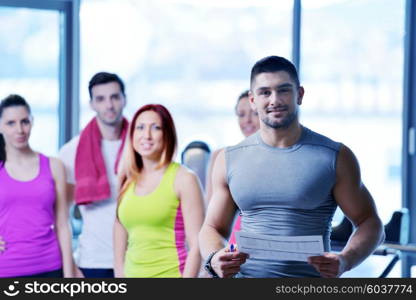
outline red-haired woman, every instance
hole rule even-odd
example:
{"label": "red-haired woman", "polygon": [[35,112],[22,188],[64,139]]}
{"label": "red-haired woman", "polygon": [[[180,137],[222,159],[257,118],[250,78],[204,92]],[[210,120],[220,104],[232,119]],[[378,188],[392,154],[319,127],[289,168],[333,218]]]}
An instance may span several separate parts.
{"label": "red-haired woman", "polygon": [[173,120],[168,110],[162,105],[150,104],[142,107],[135,114],[130,125],[127,144],[123,155],[118,210],[114,229],[115,277],[196,277],[200,269],[201,259],[198,244],[198,234],[203,222],[204,215],[203,206],[203,198],[199,180],[195,174],[172,160],[176,150],[177,141],[176,132]]}

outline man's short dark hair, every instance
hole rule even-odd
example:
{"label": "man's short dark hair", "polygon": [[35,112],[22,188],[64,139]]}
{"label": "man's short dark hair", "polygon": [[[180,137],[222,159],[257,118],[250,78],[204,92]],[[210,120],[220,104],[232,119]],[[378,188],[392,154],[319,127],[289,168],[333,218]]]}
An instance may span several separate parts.
{"label": "man's short dark hair", "polygon": [[88,87],[89,91],[90,99],[92,99],[92,89],[95,85],[104,84],[112,82],[117,82],[124,97],[125,97],[125,87],[123,82],[118,75],[117,75],[113,73],[103,72],[99,72],[94,75],[91,79]]}
{"label": "man's short dark hair", "polygon": [[256,62],[251,71],[250,84],[252,86],[256,76],[261,73],[268,73],[282,71],[286,71],[295,82],[298,87],[300,84],[298,74],[296,68],[290,61],[283,57],[277,56],[268,56]]}

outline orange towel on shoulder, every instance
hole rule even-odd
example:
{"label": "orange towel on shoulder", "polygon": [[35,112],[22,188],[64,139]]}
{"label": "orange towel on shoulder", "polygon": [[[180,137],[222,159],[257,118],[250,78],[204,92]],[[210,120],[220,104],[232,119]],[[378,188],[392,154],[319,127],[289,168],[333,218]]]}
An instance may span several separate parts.
{"label": "orange towel on shoulder", "polygon": [[[104,159],[101,150],[101,143],[102,137],[96,118],[93,118],[87,125],[81,133],[76,153],[75,168],[75,202],[78,204],[87,204],[107,199],[111,196],[111,192],[106,170]],[[117,155],[114,171],[116,173],[119,160],[123,149],[128,128],[128,121],[123,117],[120,139],[121,138],[122,142]]]}

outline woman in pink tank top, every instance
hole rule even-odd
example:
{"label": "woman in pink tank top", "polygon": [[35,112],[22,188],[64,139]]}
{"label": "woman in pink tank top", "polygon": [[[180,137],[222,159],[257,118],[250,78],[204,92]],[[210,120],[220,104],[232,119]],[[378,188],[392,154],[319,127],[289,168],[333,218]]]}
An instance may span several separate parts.
{"label": "woman in pink tank top", "polygon": [[73,277],[75,268],[72,257],[71,242],[66,201],[65,171],[61,162],[54,158],[49,158],[32,150],[28,142],[32,126],[32,118],[29,105],[23,98],[17,95],[11,95],[0,102],[0,267],[0,277]]}

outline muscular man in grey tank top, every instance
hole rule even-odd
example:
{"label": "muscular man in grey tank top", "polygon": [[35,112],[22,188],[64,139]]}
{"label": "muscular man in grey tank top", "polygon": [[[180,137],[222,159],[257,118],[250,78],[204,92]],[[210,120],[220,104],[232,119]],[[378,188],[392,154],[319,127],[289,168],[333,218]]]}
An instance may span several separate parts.
{"label": "muscular man in grey tank top", "polygon": [[[253,109],[257,110],[260,120],[260,130],[237,145],[227,148],[219,154],[216,160],[212,179],[213,183],[213,193],[205,221],[199,236],[201,251],[206,260],[206,269],[214,276],[227,277],[338,277],[344,272],[356,266],[369,256],[384,239],[383,225],[377,213],[373,199],[361,180],[358,162],[350,149],[301,125],[298,119],[298,108],[302,101],[305,90],[300,85],[295,67],[287,60],[281,57],[271,56],[263,59],[256,63],[252,70],[250,100]],[[234,215],[238,208],[242,213],[242,231],[272,236],[322,235],[325,253],[322,255],[309,257],[308,262],[273,260],[264,260],[249,258],[247,254],[237,251],[231,252],[225,244]],[[332,253],[330,247],[331,221],[337,205],[352,222],[356,228],[344,249],[339,253]]]}
{"label": "muscular man in grey tank top", "polygon": [[[236,146],[228,147],[225,152],[226,166],[226,178],[232,197],[242,214],[242,229],[249,232],[275,236],[290,236],[319,235],[323,236],[325,251],[329,251],[330,224],[337,205],[331,192],[336,179],[336,158],[341,145],[306,128],[302,128],[300,140],[290,147],[281,148],[271,147],[263,142],[258,132]],[[301,262],[263,261],[249,259],[241,268],[241,274],[254,277],[313,276],[319,276],[318,272],[309,264]]]}

